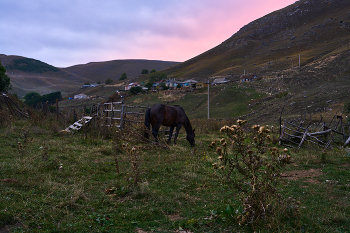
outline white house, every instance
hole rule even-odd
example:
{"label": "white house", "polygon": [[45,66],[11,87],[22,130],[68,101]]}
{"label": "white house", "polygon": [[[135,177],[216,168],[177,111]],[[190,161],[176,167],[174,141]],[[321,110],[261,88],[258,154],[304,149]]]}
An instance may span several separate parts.
{"label": "white house", "polygon": [[82,93],[83,94],[80,94],[74,95],[74,99],[86,99],[89,97],[87,95]]}
{"label": "white house", "polygon": [[229,82],[226,78],[217,78],[213,81],[212,85],[214,85],[225,84]]}
{"label": "white house", "polygon": [[140,86],[140,84],[136,82],[132,83],[131,83],[126,86],[125,87],[126,92],[127,91],[131,89],[132,87],[136,87]]}

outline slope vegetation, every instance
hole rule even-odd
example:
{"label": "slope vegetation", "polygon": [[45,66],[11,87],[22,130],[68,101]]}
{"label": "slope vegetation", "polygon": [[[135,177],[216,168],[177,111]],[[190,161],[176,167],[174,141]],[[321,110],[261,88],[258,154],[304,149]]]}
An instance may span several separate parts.
{"label": "slope vegetation", "polygon": [[166,70],[168,74],[174,77],[186,78],[191,77],[203,77],[219,75],[239,75],[245,72],[265,75],[272,71],[282,70],[300,65],[299,64],[299,54],[301,59],[300,62],[302,66],[348,49],[350,30],[350,2],[346,0],[319,1],[313,0],[301,0],[283,9],[274,12],[252,22],[242,28],[230,38],[221,44],[210,50],[192,59]]}

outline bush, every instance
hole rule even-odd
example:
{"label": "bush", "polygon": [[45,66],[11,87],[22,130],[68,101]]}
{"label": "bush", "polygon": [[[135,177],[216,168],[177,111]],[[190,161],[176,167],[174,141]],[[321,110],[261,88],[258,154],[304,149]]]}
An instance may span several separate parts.
{"label": "bush", "polygon": [[119,79],[119,80],[123,80],[127,79],[127,74],[124,72]]}
{"label": "bush", "polygon": [[[219,144],[216,140],[208,147],[215,148],[218,155],[219,162],[212,164],[215,170],[217,175],[228,182],[231,187],[239,190],[242,194],[241,202],[243,207],[234,219],[237,220],[239,225],[248,225],[254,228],[259,224],[271,224],[273,218],[286,208],[281,209],[281,203],[286,203],[277,191],[276,187],[280,180],[280,174],[285,165],[291,161],[290,157],[286,148],[281,155],[277,148],[270,148],[268,144],[270,140],[270,130],[263,126],[261,127],[257,125],[253,126],[253,132],[252,139],[247,136],[242,126],[247,122],[238,119],[238,125],[226,126],[222,127],[220,131],[225,137],[221,139]],[[298,206],[293,198],[290,205],[294,207],[292,208],[289,214],[294,216],[298,216],[299,212]],[[234,212],[229,211],[233,218]]]}
{"label": "bush", "polygon": [[129,92],[132,94],[137,94],[142,92],[142,87],[138,86],[130,88]]}
{"label": "bush", "polygon": [[105,82],[106,85],[112,84],[113,82],[113,80],[108,78]]}

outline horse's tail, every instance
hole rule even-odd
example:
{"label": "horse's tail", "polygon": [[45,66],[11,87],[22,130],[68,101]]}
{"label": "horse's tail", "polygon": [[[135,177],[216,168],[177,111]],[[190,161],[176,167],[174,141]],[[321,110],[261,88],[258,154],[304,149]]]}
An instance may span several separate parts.
{"label": "horse's tail", "polygon": [[145,120],[144,124],[145,126],[144,133],[144,137],[148,139],[149,138],[150,122],[151,121],[150,114],[151,108],[148,108],[145,115]]}

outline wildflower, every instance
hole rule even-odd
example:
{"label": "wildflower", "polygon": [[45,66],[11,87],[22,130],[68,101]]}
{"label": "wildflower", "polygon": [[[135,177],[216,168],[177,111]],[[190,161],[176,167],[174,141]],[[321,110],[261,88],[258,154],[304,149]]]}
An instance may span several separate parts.
{"label": "wildflower", "polygon": [[259,125],[253,125],[252,129],[255,129],[253,130],[258,131],[260,127]]}
{"label": "wildflower", "polygon": [[217,147],[216,151],[220,156],[222,153],[222,148],[221,147]]}
{"label": "wildflower", "polygon": [[223,170],[224,168],[224,166],[221,166],[220,169]]}
{"label": "wildflower", "polygon": [[268,140],[272,139],[271,138],[270,135],[267,135],[266,138]]}
{"label": "wildflower", "polygon": [[221,160],[223,159],[223,156],[219,156],[218,159]]}
{"label": "wildflower", "polygon": [[245,120],[237,120],[237,124],[240,126],[242,126],[248,122]]}
{"label": "wildflower", "polygon": [[252,150],[248,150],[247,154],[248,153],[250,155],[254,154],[253,153],[253,151]]}
{"label": "wildflower", "polygon": [[259,138],[255,137],[252,139],[256,142],[259,140],[257,139]]}
{"label": "wildflower", "polygon": [[220,141],[221,145],[222,144],[226,142],[225,138],[222,138]]}
{"label": "wildflower", "polygon": [[261,135],[262,134],[265,132],[265,127],[263,126],[262,125],[259,129],[258,133]]}
{"label": "wildflower", "polygon": [[231,128],[235,129],[239,127],[237,125],[233,125],[232,124]]}
{"label": "wildflower", "polygon": [[283,150],[286,154],[288,151],[288,149],[286,148]]}
{"label": "wildflower", "polygon": [[223,132],[227,130],[228,126],[223,126],[220,130],[220,132]]}
{"label": "wildflower", "polygon": [[134,152],[136,151],[136,148],[134,147],[132,147],[131,151]]}
{"label": "wildflower", "polygon": [[221,145],[225,147],[227,146],[227,142],[225,142]]}

